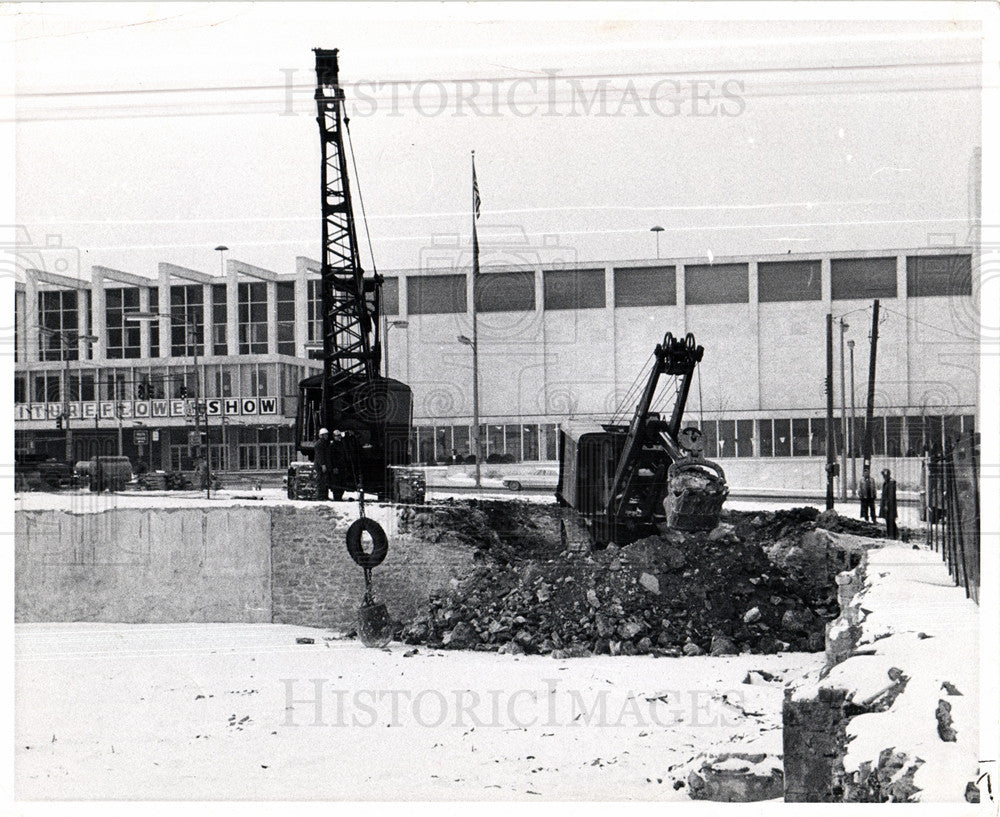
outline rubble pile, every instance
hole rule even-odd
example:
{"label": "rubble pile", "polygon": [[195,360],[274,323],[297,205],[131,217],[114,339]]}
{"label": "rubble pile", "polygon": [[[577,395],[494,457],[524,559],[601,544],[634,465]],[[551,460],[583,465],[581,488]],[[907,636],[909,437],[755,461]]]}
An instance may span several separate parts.
{"label": "rubble pile", "polygon": [[559,536],[562,508],[514,502],[470,502],[449,503],[408,514],[401,526],[441,541],[447,538],[476,548],[475,568],[463,581],[454,580],[450,591],[432,598],[428,612],[404,626],[399,634],[405,642],[448,648],[553,655],[559,658],[585,654],[726,655],[742,652],[817,651],[824,649],[824,625],[838,614],[835,585],[803,586],[770,561],[762,545],[775,533],[786,538],[814,530],[818,515],[814,509],[745,515],[708,532],[667,531],[625,546],[589,552],[564,550]]}

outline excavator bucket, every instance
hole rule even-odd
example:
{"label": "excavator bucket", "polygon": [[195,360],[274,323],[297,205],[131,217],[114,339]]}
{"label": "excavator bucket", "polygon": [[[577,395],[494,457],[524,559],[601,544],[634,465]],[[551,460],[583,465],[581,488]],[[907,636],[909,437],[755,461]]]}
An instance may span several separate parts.
{"label": "excavator bucket", "polygon": [[696,531],[711,530],[718,525],[723,504],[728,494],[724,471],[718,464],[699,457],[689,457],[672,464],[668,470],[667,485],[667,494],[664,504],[667,527],[683,531]]}

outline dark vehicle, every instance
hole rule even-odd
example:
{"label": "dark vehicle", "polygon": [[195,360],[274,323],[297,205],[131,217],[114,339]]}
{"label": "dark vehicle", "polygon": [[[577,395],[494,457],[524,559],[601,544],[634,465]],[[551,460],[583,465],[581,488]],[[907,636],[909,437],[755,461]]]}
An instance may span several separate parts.
{"label": "dark vehicle", "polygon": [[[407,385],[381,375],[381,297],[383,278],[374,270],[368,275],[362,267],[350,187],[344,135],[346,124],[344,90],[340,87],[337,50],[315,49],[317,84],[315,94],[320,132],[321,156],[322,265],[320,271],[323,373],[301,380],[295,426],[296,449],[312,458],[320,427],[347,432],[355,443],[343,454],[349,461],[339,467],[338,492],[362,489],[384,498],[393,491],[388,466],[409,464],[409,438],[412,414],[412,392]],[[289,492],[303,499],[306,486],[315,483],[315,476],[295,464],[289,469]]]}
{"label": "dark vehicle", "polygon": [[123,490],[129,484],[133,475],[131,462],[128,457],[108,456],[91,457],[88,469],[90,476],[90,491],[95,492],[107,490],[114,491]]}
{"label": "dark vehicle", "polygon": [[44,491],[70,487],[75,486],[74,469],[72,464],[43,455],[25,454],[15,460],[15,491],[38,490]]}
{"label": "dark vehicle", "polygon": [[[613,542],[620,546],[656,532],[662,524],[681,530],[707,530],[717,525],[723,502],[728,493],[721,467],[702,458],[702,433],[694,427],[680,428],[694,369],[705,352],[691,333],[681,340],[668,333],[654,351],[652,368],[629,425],[611,423],[561,429],[558,444],[560,466],[556,501],[577,510],[586,530],[581,532],[564,528],[563,534],[575,545],[587,534],[595,545]],[[677,378],[676,395],[669,419],[651,409],[667,396],[656,397],[661,374]]]}

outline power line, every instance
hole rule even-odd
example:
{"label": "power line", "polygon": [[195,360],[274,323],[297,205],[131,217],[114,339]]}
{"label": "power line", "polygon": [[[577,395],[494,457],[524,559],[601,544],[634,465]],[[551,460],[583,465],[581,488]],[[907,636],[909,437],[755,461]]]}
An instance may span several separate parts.
{"label": "power line", "polygon": [[[453,84],[522,82],[528,79],[553,81],[608,80],[620,79],[693,77],[726,74],[752,75],[756,74],[823,73],[838,71],[888,71],[900,69],[928,68],[939,69],[982,66],[982,61],[973,59],[933,62],[871,63],[858,65],[786,66],[748,68],[726,67],[694,70],[572,74],[553,72],[534,73],[527,75],[483,77],[436,77],[385,79],[365,79],[341,82],[340,87],[347,90],[364,85],[376,84],[383,87],[412,86],[433,83]],[[170,88],[137,88],[114,90],[64,91],[30,91],[4,95],[0,97],[39,98],[86,96],[153,95],[181,93],[250,92],[275,90],[312,93],[316,87],[312,84],[269,83],[252,85],[186,86]]]}

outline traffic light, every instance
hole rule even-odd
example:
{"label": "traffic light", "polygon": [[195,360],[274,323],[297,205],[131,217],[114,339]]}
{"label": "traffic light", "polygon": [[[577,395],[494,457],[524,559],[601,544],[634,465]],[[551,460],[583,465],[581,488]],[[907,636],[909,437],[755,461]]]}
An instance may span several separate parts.
{"label": "traffic light", "polygon": [[63,417],[61,413],[56,419],[56,428],[62,431],[63,427]]}
{"label": "traffic light", "polygon": [[189,394],[188,389],[185,385],[182,385],[179,390],[179,396],[182,398],[187,398]]}
{"label": "traffic light", "polygon": [[143,383],[139,383],[137,387],[137,398],[140,400],[144,400],[148,399],[149,394],[147,385]]}

